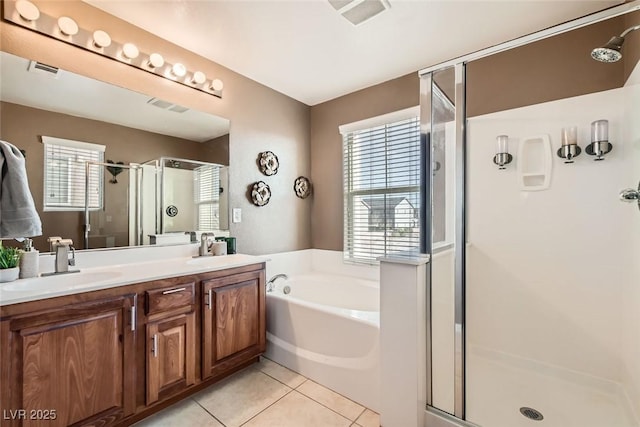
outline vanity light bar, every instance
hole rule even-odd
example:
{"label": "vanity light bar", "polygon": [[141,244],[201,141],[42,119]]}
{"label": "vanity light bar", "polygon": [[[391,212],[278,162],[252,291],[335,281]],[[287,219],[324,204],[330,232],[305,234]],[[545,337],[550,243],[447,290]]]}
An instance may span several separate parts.
{"label": "vanity light bar", "polygon": [[4,13],[5,19],[13,23],[103,56],[206,93],[222,98],[223,82],[218,78],[209,79],[203,71],[190,71],[184,64],[177,62],[172,64],[166,61],[161,54],[154,52],[148,54],[140,51],[136,45],[130,42],[120,43],[112,39],[110,35],[103,29],[87,30],[79,26],[74,19],[68,16],[53,17],[41,12],[35,4],[28,0],[8,0],[4,2],[5,8]]}

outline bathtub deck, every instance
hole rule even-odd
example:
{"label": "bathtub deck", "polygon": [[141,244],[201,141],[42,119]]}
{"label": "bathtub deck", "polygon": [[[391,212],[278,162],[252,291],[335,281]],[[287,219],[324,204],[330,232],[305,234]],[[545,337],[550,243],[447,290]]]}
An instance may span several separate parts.
{"label": "bathtub deck", "polygon": [[255,427],[276,425],[280,427],[379,427],[379,418],[376,413],[266,358],[262,358],[259,364],[253,365],[206,389],[190,398],[184,400],[134,425],[138,427],[162,426],[167,427],[181,427],[185,425],[219,427]]}

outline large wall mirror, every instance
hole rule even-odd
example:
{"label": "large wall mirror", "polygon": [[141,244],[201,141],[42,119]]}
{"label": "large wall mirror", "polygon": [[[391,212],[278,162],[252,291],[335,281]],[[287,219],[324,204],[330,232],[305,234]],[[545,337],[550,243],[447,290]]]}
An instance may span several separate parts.
{"label": "large wall mirror", "polygon": [[48,236],[71,238],[77,248],[121,247],[165,242],[176,243],[190,239],[155,237],[172,233],[177,235],[191,232],[228,230],[228,208],[229,120],[177,105],[0,51],[0,138],[24,150],[30,189],[43,224],[43,235],[34,238],[34,246],[41,251],[49,251]]}

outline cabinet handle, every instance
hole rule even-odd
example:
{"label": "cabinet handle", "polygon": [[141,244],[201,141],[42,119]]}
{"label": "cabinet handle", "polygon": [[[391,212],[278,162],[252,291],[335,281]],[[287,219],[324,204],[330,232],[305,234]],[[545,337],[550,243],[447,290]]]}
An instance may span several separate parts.
{"label": "cabinet handle", "polygon": [[152,338],[152,347],[151,352],[152,350],[152,355],[157,358],[158,356],[158,345],[157,334],[154,334]]}
{"label": "cabinet handle", "polygon": [[136,329],[136,307],[134,304],[131,308],[131,331],[135,331]]}
{"label": "cabinet handle", "polygon": [[164,295],[171,294],[184,291],[187,289],[184,287],[180,287],[182,288],[178,288],[170,290],[168,290],[161,293]]}
{"label": "cabinet handle", "polygon": [[212,289],[209,289],[207,292],[207,296],[206,305],[207,305],[209,310],[212,310]]}

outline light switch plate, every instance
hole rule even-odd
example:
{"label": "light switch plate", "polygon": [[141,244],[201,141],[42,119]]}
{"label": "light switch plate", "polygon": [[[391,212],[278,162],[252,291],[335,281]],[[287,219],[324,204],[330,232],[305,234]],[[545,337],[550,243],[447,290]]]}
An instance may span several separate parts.
{"label": "light switch plate", "polygon": [[233,208],[232,213],[232,222],[235,223],[240,223],[242,220],[242,213],[241,208]]}

